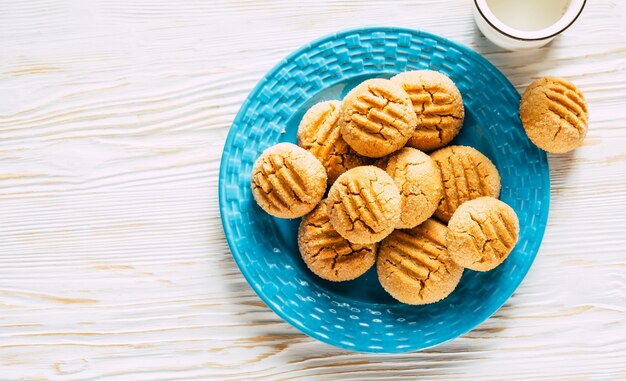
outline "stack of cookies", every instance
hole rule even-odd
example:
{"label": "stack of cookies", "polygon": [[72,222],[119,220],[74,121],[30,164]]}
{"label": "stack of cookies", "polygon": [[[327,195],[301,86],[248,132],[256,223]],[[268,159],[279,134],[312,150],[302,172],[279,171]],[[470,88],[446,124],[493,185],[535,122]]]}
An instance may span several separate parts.
{"label": "stack of cookies", "polygon": [[500,192],[500,176],[494,164],[476,149],[466,146],[447,146],[462,129],[464,110],[461,94],[451,79],[438,72],[425,70],[402,73],[388,80],[377,78],[364,81],[347,94],[343,101],[333,100],[313,105],[304,116],[298,129],[298,145],[282,143],[265,150],[254,165],[251,179],[254,198],[267,213],[280,218],[302,218],[298,235],[298,244],[303,260],[313,273],[329,281],[347,281],[361,276],[376,263],[380,283],[389,294],[401,302],[411,304],[429,304],[443,299],[455,289],[465,268],[477,271],[488,271],[503,263],[518,240],[519,224],[514,210],[498,199]]}

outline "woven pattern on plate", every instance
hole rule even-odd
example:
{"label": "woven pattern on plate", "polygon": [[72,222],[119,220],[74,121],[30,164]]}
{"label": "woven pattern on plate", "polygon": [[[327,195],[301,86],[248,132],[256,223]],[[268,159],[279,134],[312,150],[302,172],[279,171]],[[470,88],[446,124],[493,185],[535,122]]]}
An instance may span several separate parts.
{"label": "woven pattern on plate", "polygon": [[[545,230],[549,203],[549,173],[545,154],[532,145],[523,132],[518,115],[519,95],[507,79],[486,60],[469,49],[429,33],[406,29],[382,27],[346,31],[329,36],[303,47],[282,61],[262,79],[243,104],[231,128],[224,149],[220,170],[219,199],[224,230],[235,260],[251,286],[267,305],[288,322],[312,337],[342,348],[371,352],[405,352],[431,347],[464,334],[489,317],[509,298],[525,276],[535,257]],[[453,143],[475,146],[497,165],[502,178],[501,199],[513,207],[519,216],[521,228],[519,243],[504,264],[491,272],[481,273],[466,270],[458,288],[445,300],[428,306],[411,306],[398,303],[385,294],[376,277],[375,268],[355,281],[340,283],[325,282],[311,274],[301,260],[296,246],[296,232],[299,220],[280,220],[267,215],[254,203],[250,188],[250,173],[253,163],[264,149],[281,141],[295,142],[295,135],[300,119],[308,107],[321,100],[338,99],[362,80],[372,77],[388,77],[399,72],[420,69],[438,70],[451,77],[461,91],[466,109],[466,118],[462,132]]]}

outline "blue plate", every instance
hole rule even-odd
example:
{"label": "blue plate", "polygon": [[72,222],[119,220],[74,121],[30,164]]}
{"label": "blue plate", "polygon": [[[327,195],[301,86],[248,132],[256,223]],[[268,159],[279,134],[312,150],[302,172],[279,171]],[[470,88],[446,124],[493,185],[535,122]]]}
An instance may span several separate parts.
{"label": "blue plate", "polygon": [[[489,62],[471,50],[441,37],[420,31],[389,27],[376,27],[339,32],[306,45],[283,60],[262,79],[244,102],[232,125],[223,151],[219,181],[219,200],[224,231],[234,257],[247,281],[264,302],[287,322],[316,339],[342,348],[367,352],[409,352],[435,346],[470,331],[500,308],[520,284],[534,260],[545,230],[549,206],[549,173],[546,155],[532,144],[525,135],[518,116],[519,95],[509,81]],[[357,280],[339,283],[327,282],[313,275],[302,261],[297,248],[296,235],[299,220],[281,220],[269,216],[256,205],[250,190],[250,173],[254,162],[264,149],[279,142],[296,142],[296,132],[300,119],[309,107],[322,100],[339,99],[360,82],[371,77],[389,77],[399,72],[419,69],[437,70],[451,77],[462,93],[466,112],[464,127],[453,143],[473,146],[490,158],[498,168],[502,179],[501,199],[514,208],[519,217],[521,230],[518,244],[507,260],[493,271],[482,273],[466,270],[456,290],[443,301],[428,306],[412,306],[399,303],[386,294],[378,282],[375,267]]]}

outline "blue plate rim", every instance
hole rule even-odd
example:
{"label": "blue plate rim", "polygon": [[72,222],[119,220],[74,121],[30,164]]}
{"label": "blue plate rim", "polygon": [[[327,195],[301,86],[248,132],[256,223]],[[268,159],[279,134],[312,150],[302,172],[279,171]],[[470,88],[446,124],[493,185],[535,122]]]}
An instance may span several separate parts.
{"label": "blue plate rim", "polygon": [[[500,294],[493,305],[497,307],[490,311],[478,316],[476,324],[460,333],[452,335],[430,345],[419,347],[376,349],[365,347],[354,347],[343,344],[318,335],[312,330],[278,309],[274,308],[268,297],[256,285],[251,279],[246,267],[242,265],[237,246],[234,244],[231,228],[225,222],[225,217],[222,205],[227,202],[224,189],[224,166],[227,156],[223,154],[225,147],[231,145],[236,135],[235,131],[229,128],[229,132],[223,146],[218,181],[218,201],[222,226],[229,249],[240,271],[248,284],[264,303],[268,307],[282,319],[308,336],[331,346],[340,348],[349,352],[364,353],[392,354],[416,352],[436,347],[460,337],[477,328],[502,308],[506,301],[510,299],[525,279],[541,247],[548,221],[551,198],[549,165],[545,151],[540,151],[541,158],[546,164],[548,170],[543,177],[542,186],[547,190],[546,207],[542,209],[540,217],[546,224],[537,237],[538,247],[531,259],[528,268],[523,272],[521,280],[514,288],[510,295],[504,296]],[[281,60],[270,69],[252,89],[240,107],[235,118],[231,124],[231,127],[240,123],[244,115],[245,106],[260,92],[269,77],[280,70],[285,63],[314,46],[346,35],[370,32],[385,32],[418,34],[428,38],[440,40],[453,47],[482,61],[495,68],[493,72],[505,82],[511,84],[507,77],[494,65],[483,56],[466,46],[443,37],[423,30],[391,26],[367,26],[346,29],[320,37],[305,44],[292,52]],[[520,99],[519,93],[515,90],[516,98]]]}

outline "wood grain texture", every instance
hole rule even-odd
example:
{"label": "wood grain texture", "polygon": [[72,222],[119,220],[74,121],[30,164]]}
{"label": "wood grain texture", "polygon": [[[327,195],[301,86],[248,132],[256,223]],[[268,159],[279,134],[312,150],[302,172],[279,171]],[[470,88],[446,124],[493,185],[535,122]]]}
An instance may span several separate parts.
{"label": "wood grain texture", "polygon": [[[547,47],[529,52],[506,52],[486,42],[473,25],[470,0],[420,1],[221,1],[84,1],[35,0],[0,3],[0,370],[0,380],[348,380],[547,379],[551,380],[626,379],[626,81],[626,5],[620,0],[590,0],[578,23]],[[492,318],[462,338],[421,353],[386,356],[346,352],[312,340],[279,319],[249,288],[230,255],[221,227],[217,197],[217,176],[223,143],[239,106],[262,75],[292,50],[322,35],[351,27],[384,24],[420,28],[466,44],[500,68],[521,92],[535,78],[548,74],[562,76],[576,83],[586,95],[590,112],[590,129],[584,146],[573,153],[550,157],[552,200],[548,229],[536,262],[516,294]]]}

